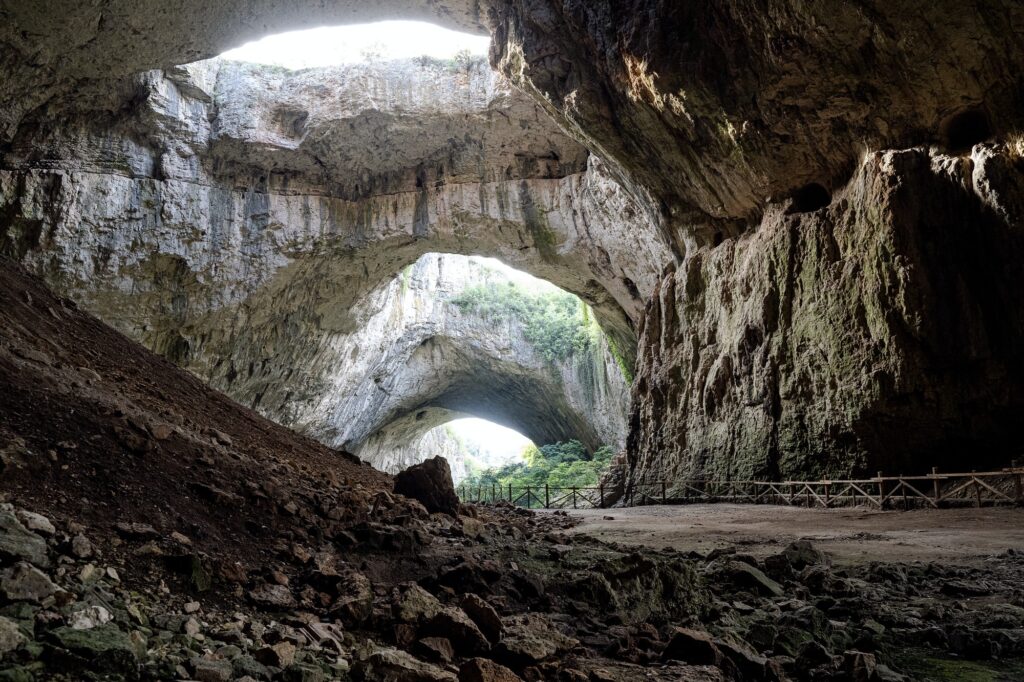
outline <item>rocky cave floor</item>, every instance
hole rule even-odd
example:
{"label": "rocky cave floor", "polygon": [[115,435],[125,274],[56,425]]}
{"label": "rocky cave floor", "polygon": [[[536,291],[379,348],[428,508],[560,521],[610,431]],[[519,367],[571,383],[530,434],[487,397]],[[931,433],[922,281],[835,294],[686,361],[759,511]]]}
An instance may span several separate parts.
{"label": "rocky cave floor", "polygon": [[577,520],[563,514],[538,514],[506,507],[458,506],[434,481],[409,490],[443,513],[395,492],[393,479],[262,419],[87,316],[9,263],[0,263],[0,594],[0,679],[391,680],[774,680],[1021,679],[1024,675],[1024,555],[1008,550],[974,566],[894,560],[831,565],[827,555],[803,540],[755,556],[739,544],[703,552],[669,547],[631,546],[572,531]]}

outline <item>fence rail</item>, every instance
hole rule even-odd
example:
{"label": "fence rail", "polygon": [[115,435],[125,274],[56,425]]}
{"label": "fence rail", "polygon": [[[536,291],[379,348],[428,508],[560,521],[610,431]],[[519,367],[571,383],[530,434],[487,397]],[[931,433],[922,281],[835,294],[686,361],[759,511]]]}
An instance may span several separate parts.
{"label": "fence rail", "polygon": [[604,508],[607,503],[620,502],[626,506],[725,502],[832,508],[842,506],[868,505],[879,509],[894,508],[938,508],[960,506],[1024,505],[1024,469],[1015,460],[1010,467],[996,471],[960,473],[939,473],[935,467],[928,475],[908,476],[885,476],[881,471],[874,478],[807,481],[740,481],[688,480],[636,482],[627,485],[623,495],[613,496],[605,487],[503,486],[461,486],[458,491],[463,502],[482,503],[508,502],[525,508],[564,509]]}

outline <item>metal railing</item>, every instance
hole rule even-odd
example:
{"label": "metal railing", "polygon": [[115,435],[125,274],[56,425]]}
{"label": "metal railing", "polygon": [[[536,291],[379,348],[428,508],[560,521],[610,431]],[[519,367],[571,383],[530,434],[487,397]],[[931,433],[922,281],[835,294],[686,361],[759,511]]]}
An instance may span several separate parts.
{"label": "metal railing", "polygon": [[971,506],[1024,505],[1024,469],[1015,460],[1010,467],[996,471],[960,473],[940,473],[935,467],[928,475],[908,476],[887,476],[880,472],[874,478],[776,481],[737,480],[725,481],[689,479],[670,481],[629,482],[621,496],[612,497],[603,485],[595,487],[516,486],[484,485],[459,487],[458,492],[462,501],[472,503],[508,502],[516,506],[533,509],[602,508],[609,502],[619,501],[626,506],[728,502],[830,508],[844,506],[868,505],[879,509],[896,508],[934,508]]}
{"label": "metal railing", "polygon": [[532,509],[573,509],[604,508],[607,498],[604,486],[588,487],[573,486],[565,487],[545,485],[533,486],[520,486],[491,484],[472,486],[461,485],[457,490],[461,501],[469,503],[486,503],[507,502],[517,506]]}

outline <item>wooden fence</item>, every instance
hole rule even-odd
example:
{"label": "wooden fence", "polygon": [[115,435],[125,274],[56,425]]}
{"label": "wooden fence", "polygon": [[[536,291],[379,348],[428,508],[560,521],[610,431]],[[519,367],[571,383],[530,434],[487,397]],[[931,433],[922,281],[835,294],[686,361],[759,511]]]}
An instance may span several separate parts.
{"label": "wooden fence", "polygon": [[1011,466],[998,471],[959,473],[940,473],[933,467],[931,474],[915,476],[886,476],[880,471],[876,477],[864,479],[772,482],[747,480],[730,481],[688,480],[639,482],[629,484],[620,499],[612,500],[604,487],[498,486],[461,486],[458,493],[463,501],[477,503],[507,502],[527,508],[564,509],[602,508],[610,501],[618,501],[626,506],[728,502],[831,508],[842,506],[868,505],[879,509],[896,508],[937,508],[960,506],[1024,505],[1024,469],[1015,460]]}

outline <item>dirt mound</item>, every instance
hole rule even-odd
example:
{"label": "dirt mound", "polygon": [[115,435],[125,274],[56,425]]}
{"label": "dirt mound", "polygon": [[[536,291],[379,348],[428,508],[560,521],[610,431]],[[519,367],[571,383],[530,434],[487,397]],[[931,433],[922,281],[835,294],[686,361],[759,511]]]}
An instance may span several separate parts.
{"label": "dirt mound", "polygon": [[11,262],[2,259],[0,266],[0,484],[11,500],[57,519],[67,518],[112,535],[115,524],[125,522],[147,523],[163,536],[175,531],[190,538],[196,548],[224,561],[264,562],[266,540],[293,526],[296,515],[324,505],[351,507],[334,515],[358,514],[371,495],[392,489],[392,480],[346,453],[333,450],[264,419],[76,308],[74,303],[54,296],[42,283]]}

